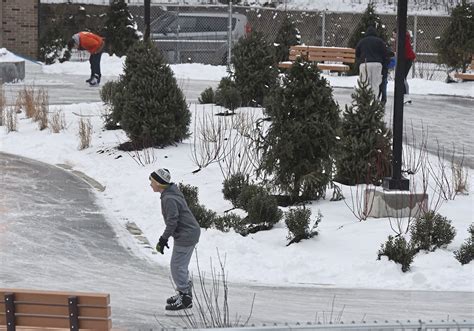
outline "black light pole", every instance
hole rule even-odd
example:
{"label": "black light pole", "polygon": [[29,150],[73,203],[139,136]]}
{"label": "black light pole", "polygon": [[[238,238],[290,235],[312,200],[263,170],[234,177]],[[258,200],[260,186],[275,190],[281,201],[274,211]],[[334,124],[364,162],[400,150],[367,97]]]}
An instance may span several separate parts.
{"label": "black light pole", "polygon": [[145,25],[144,40],[147,41],[149,40],[150,36],[150,0],[144,0],[144,21]]}
{"label": "black light pole", "polygon": [[387,190],[409,190],[409,180],[403,177],[401,172],[402,156],[403,124],[404,93],[405,67],[405,62],[404,58],[405,50],[405,43],[407,19],[407,0],[398,0],[397,19],[397,60],[395,76],[394,112],[393,113],[393,141],[392,176],[384,179],[383,184],[383,188]]}

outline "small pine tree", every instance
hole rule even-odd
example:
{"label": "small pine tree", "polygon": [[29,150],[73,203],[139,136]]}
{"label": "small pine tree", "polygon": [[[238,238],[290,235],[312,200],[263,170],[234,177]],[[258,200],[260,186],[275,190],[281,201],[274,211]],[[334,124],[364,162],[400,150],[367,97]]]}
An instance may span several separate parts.
{"label": "small pine tree", "polygon": [[158,50],[152,43],[139,41],[134,46],[129,52],[124,65],[124,75],[120,77],[124,84],[122,97],[123,105],[120,124],[135,146],[165,146],[179,142],[189,136],[188,129],[190,122],[191,115],[182,92],[179,87],[172,71]]}
{"label": "small pine tree", "polygon": [[289,57],[289,51],[290,47],[296,45],[300,45],[301,43],[300,33],[296,27],[290,16],[286,14],[283,20],[282,25],[277,34],[275,42],[275,61],[276,63],[284,61],[288,61]]}
{"label": "small pine tree", "polygon": [[454,8],[451,14],[449,26],[442,35],[437,44],[439,57],[439,61],[455,69],[460,69],[465,72],[471,60],[471,57],[474,52],[474,3],[462,0],[462,2]]}
{"label": "small pine tree", "polygon": [[418,251],[425,250],[430,251],[434,251],[439,248],[446,246],[452,242],[456,234],[456,229],[451,225],[451,221],[439,214],[433,211],[429,211],[416,218],[410,227],[411,241],[414,247]]}
{"label": "small pine tree", "polygon": [[233,49],[232,58],[232,62],[234,69],[233,75],[236,87],[240,92],[243,106],[253,106],[262,105],[264,98],[267,94],[271,86],[274,85],[277,75],[277,70],[274,65],[273,46],[267,41],[262,33],[254,31],[247,36],[240,39]]}
{"label": "small pine tree", "polygon": [[352,96],[353,101],[351,106],[345,108],[340,133],[341,138],[336,159],[336,168],[337,170],[336,181],[348,185],[353,185],[362,183],[380,185],[383,178],[390,174],[392,153],[391,152],[391,132],[386,126],[384,119],[384,107],[380,102],[376,100],[372,90],[369,88],[367,83],[359,80],[358,86]]}
{"label": "small pine tree", "polygon": [[403,237],[398,237],[394,238],[391,236],[389,236],[387,241],[383,244],[378,252],[377,260],[381,260],[381,256],[387,256],[388,259],[396,263],[401,264],[403,273],[410,270],[410,266],[416,254],[416,250],[410,242]]}
{"label": "small pine tree", "polygon": [[126,54],[129,48],[139,39],[137,31],[135,27],[135,22],[133,21],[133,17],[129,11],[127,3],[123,0],[113,0],[110,5],[104,29],[104,32],[106,39],[107,50],[110,55],[115,54],[120,57]]}
{"label": "small pine tree", "polygon": [[471,224],[469,228],[468,229],[469,234],[470,232],[470,237],[466,239],[464,243],[461,245],[460,249],[454,252],[455,257],[462,265],[470,263],[474,258],[474,224]]}
{"label": "small pine tree", "polygon": [[289,195],[292,202],[310,199],[318,199],[324,196],[325,189],[331,178],[332,158],[335,150],[337,133],[340,123],[338,106],[333,98],[332,89],[326,79],[322,77],[320,72],[316,65],[297,60],[282,78],[282,84],[273,88],[267,101],[265,111],[272,120],[262,144],[262,162],[259,171],[269,175],[273,178],[274,185],[281,191]]}

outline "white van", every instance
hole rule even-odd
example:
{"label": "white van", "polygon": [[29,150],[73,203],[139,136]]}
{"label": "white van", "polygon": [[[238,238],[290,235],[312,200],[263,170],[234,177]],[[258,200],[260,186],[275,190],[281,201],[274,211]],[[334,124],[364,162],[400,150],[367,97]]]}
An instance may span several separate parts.
{"label": "white van", "polygon": [[[165,56],[169,63],[183,63],[192,62],[219,65],[227,63],[229,14],[224,12],[176,12],[166,11],[150,24],[150,37]],[[233,45],[241,37],[250,31],[247,19],[245,15],[234,13],[232,16],[232,37]]]}

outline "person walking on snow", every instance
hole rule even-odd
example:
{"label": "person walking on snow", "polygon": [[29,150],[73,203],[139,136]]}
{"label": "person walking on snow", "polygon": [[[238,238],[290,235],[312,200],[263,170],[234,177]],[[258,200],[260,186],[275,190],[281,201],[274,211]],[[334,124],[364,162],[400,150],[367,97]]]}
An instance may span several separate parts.
{"label": "person walking on snow", "polygon": [[159,253],[164,254],[164,247],[169,248],[168,243],[169,237],[174,237],[174,242],[170,265],[171,276],[176,286],[178,293],[167,299],[165,309],[169,311],[175,311],[190,308],[192,308],[192,284],[189,275],[188,267],[195,247],[199,240],[200,236],[200,227],[196,219],[190,210],[182,193],[177,186],[177,185],[171,182],[171,176],[168,169],[162,168],[151,173],[149,177],[150,185],[154,192],[159,192],[161,195],[161,207],[162,213],[166,227],[157,244],[156,249]]}
{"label": "person walking on snow", "polygon": [[85,81],[91,85],[89,86],[95,86],[100,83],[101,75],[100,63],[103,47],[104,49],[104,39],[100,36],[90,32],[80,32],[73,35],[71,40],[68,42],[67,46],[70,51],[73,47],[79,50],[87,50],[90,54],[89,62],[90,62],[91,73],[90,78]]}
{"label": "person walking on snow", "polygon": [[369,26],[364,38],[359,41],[356,47],[356,59],[359,64],[359,70],[360,80],[363,82],[367,82],[376,97],[379,95],[379,89],[382,82],[382,69],[383,65],[387,60],[387,51],[385,43],[382,39],[377,36],[375,28],[373,26]]}

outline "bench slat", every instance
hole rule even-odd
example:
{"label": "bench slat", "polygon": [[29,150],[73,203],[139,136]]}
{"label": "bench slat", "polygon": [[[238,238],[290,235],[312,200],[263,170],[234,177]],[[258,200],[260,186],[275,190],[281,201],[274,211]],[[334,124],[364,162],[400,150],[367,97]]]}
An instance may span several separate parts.
{"label": "bench slat", "polygon": [[0,302],[4,302],[4,297],[5,293],[15,293],[15,302],[33,303],[56,304],[60,305],[67,304],[68,297],[73,296],[77,296],[79,305],[86,306],[100,306],[105,307],[110,304],[110,298],[109,294],[101,293],[75,292],[42,291],[34,290],[6,289],[0,289]]}
{"label": "bench slat", "polygon": [[[31,327],[38,327],[61,328],[69,328],[69,319],[60,317],[44,317],[22,316],[16,316],[15,322],[18,327],[22,326]],[[99,319],[95,320],[91,319],[79,319],[79,328],[82,329],[107,330],[111,330],[112,324],[111,319]],[[0,315],[0,325],[6,325],[6,319],[4,315]]]}
{"label": "bench slat", "polygon": [[290,46],[290,50],[295,49],[293,50],[308,51],[312,51],[316,50],[316,51],[332,53],[335,52],[354,53],[355,55],[355,49],[351,48],[341,47],[334,47],[314,46],[300,45],[296,45],[294,46]]}
{"label": "bench slat", "polygon": [[474,73],[456,73],[455,76],[457,78],[465,80],[474,80]]}
{"label": "bench slat", "polygon": [[[19,314],[28,315],[56,315],[68,317],[69,313],[69,309],[67,305],[57,305],[35,304],[31,304],[15,303],[15,312]],[[111,307],[83,307],[79,306],[79,318],[83,317],[87,318],[91,317],[96,318],[107,318],[111,316]],[[5,304],[0,302],[0,315],[5,315]]]}

